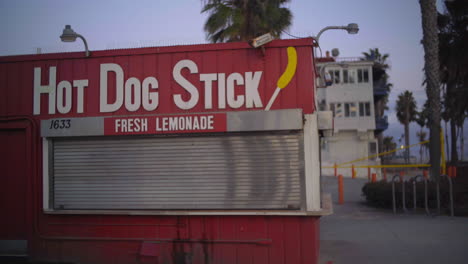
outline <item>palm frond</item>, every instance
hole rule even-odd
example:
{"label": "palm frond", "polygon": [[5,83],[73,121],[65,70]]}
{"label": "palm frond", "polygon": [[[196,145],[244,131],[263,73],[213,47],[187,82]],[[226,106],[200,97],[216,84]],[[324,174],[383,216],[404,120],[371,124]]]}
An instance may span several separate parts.
{"label": "palm frond", "polygon": [[211,42],[240,41],[245,41],[266,33],[271,32],[274,36],[279,37],[283,31],[291,25],[292,15],[289,9],[281,6],[291,1],[289,0],[207,0],[201,12],[209,14],[204,26],[207,37]]}

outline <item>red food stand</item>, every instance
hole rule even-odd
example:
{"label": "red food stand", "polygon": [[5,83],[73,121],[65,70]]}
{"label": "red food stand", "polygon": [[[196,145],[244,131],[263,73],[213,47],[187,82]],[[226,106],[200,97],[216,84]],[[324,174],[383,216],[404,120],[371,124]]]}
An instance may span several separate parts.
{"label": "red food stand", "polygon": [[88,58],[81,52],[0,57],[0,79],[1,211],[0,239],[3,249],[16,248],[24,251],[33,261],[57,261],[81,263],[317,263],[319,248],[319,217],[326,213],[321,203],[320,189],[318,132],[314,101],[315,73],[312,40],[313,39],[276,40],[264,46],[263,52],[244,43],[232,43],[95,51]]}

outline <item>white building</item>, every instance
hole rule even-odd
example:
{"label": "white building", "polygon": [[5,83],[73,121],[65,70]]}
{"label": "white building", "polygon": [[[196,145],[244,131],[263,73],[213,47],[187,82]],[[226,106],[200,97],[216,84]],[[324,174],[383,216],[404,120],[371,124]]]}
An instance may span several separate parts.
{"label": "white building", "polygon": [[[330,175],[334,173],[333,169],[327,168],[336,164],[342,164],[374,155],[378,153],[378,142],[383,132],[388,126],[387,118],[382,116],[383,112],[383,106],[381,102],[387,92],[384,88],[373,83],[373,61],[364,61],[359,58],[351,59],[336,59],[329,57],[319,59],[318,67],[320,78],[317,90],[319,111],[329,111],[333,116],[333,122],[332,129],[322,130],[321,149],[322,173]],[[380,164],[380,160],[374,157],[363,161],[350,163],[345,166]],[[356,169],[358,177],[367,177],[367,168]],[[350,177],[351,169],[339,169],[338,173]],[[372,173],[381,171],[372,169]]]}

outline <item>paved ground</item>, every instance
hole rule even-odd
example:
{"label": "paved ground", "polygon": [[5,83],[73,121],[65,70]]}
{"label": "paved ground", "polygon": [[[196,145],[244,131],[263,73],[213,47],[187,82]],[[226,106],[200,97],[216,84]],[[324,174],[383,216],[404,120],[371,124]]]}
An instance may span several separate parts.
{"label": "paved ground", "polygon": [[464,264],[468,263],[468,218],[441,216],[431,217],[421,213],[415,214],[411,213],[394,215],[391,210],[376,209],[365,205],[364,199],[361,195],[361,189],[366,181],[359,179],[344,179],[344,192],[345,205],[338,205],[337,182],[335,177],[324,176],[322,180],[322,187],[324,192],[328,192],[332,194],[334,214],[321,218],[321,239],[320,264],[365,263],[377,263],[381,264],[394,263],[402,264],[411,263],[428,264],[437,263]]}

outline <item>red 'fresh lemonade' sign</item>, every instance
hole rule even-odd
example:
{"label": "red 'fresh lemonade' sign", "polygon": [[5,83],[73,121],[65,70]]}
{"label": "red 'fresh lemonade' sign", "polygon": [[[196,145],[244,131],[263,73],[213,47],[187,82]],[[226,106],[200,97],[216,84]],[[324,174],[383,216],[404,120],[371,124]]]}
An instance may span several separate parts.
{"label": "red 'fresh lemonade' sign", "polygon": [[212,114],[175,115],[159,116],[122,117],[113,117],[104,119],[104,135],[121,135],[144,134],[157,134],[180,133],[197,133],[222,132],[226,131],[226,113],[214,113]]}

